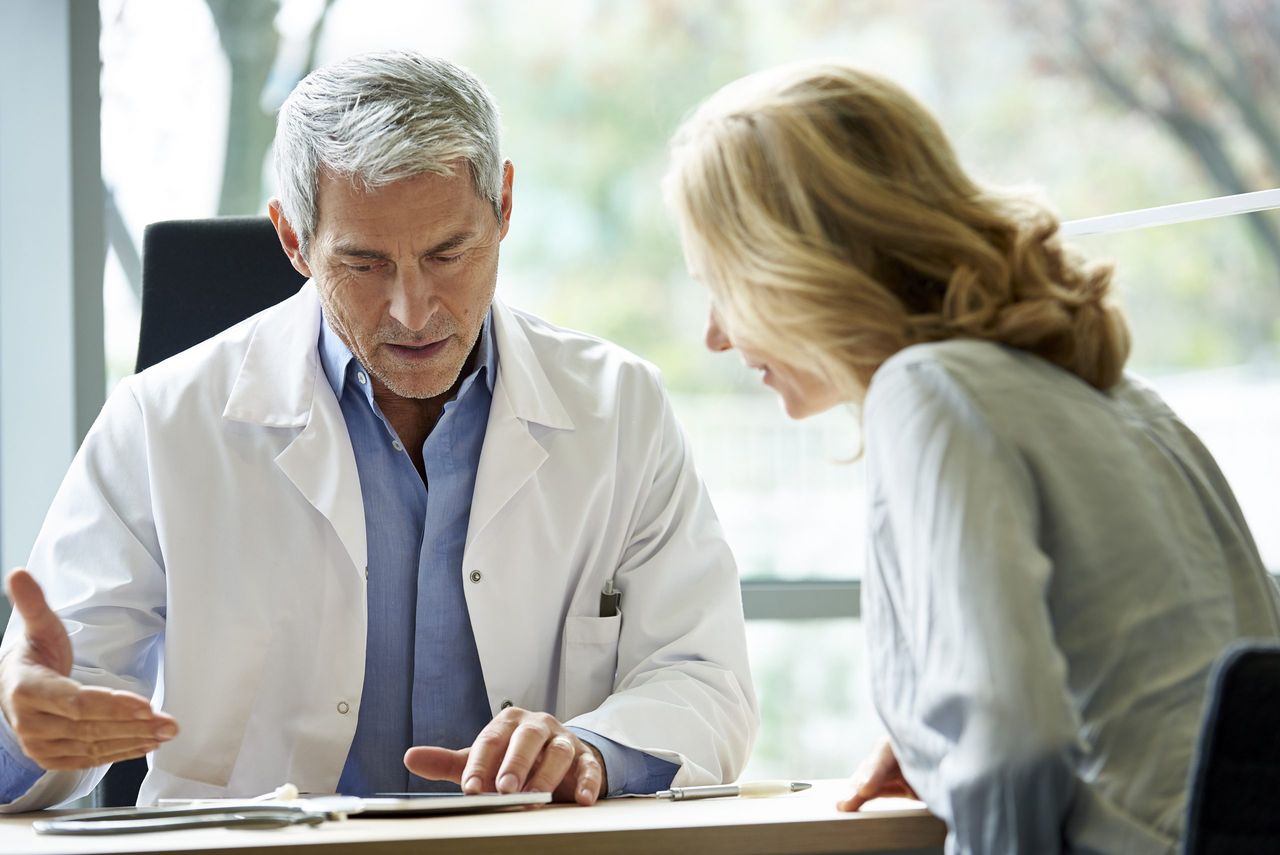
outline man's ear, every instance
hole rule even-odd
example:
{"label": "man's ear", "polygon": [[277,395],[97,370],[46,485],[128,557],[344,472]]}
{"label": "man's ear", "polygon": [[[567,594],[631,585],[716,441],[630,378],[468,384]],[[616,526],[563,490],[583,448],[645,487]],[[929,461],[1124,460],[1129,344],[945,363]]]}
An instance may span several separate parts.
{"label": "man's ear", "polygon": [[512,210],[512,192],[514,171],[512,161],[504,161],[504,171],[501,203],[502,217],[500,232],[500,239],[505,237],[509,229]]}
{"label": "man's ear", "polygon": [[300,247],[300,239],[293,226],[289,222],[285,216],[279,198],[274,198],[270,200],[268,211],[269,216],[276,231],[283,250],[290,260],[293,267],[300,273],[308,278],[312,278],[312,273]]}

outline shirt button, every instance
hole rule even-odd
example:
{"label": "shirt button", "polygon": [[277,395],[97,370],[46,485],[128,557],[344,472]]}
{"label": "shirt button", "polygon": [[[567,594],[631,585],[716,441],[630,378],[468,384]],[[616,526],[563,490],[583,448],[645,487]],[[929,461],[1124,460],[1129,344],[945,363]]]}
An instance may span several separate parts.
{"label": "shirt button", "polygon": [[348,703],[345,701],[341,701],[336,705],[337,710],[340,714],[345,715],[348,713],[350,708]]}
{"label": "shirt button", "polygon": [[515,704],[509,699],[504,699],[501,704],[501,709],[505,709],[510,708]]}
{"label": "shirt button", "polygon": [[478,570],[473,570],[470,574],[470,580],[474,583],[479,583],[482,578],[482,573]]}
{"label": "shirt button", "polygon": [[401,441],[395,439],[392,444],[394,449],[399,452],[404,451],[404,447]]}
{"label": "shirt button", "polygon": [[367,376],[363,371],[359,371],[356,376],[359,383],[363,385],[367,384],[368,380]]}

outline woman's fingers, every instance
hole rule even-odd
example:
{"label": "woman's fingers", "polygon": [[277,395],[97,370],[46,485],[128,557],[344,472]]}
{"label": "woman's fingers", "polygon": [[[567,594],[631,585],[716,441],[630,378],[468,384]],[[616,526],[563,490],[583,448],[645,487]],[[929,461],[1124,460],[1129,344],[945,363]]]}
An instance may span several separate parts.
{"label": "woman's fingers", "polygon": [[890,744],[886,741],[869,756],[859,767],[852,779],[854,791],[849,797],[837,803],[837,808],[842,811],[856,811],[873,798],[888,796],[905,796],[915,798],[914,794],[901,772],[900,766]]}

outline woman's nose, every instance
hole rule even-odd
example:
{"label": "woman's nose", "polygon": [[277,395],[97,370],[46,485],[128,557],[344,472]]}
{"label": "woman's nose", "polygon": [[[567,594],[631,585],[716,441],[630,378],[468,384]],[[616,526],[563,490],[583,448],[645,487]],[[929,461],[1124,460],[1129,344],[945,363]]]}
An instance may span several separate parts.
{"label": "woman's nose", "polygon": [[704,340],[706,347],[713,352],[724,352],[732,349],[732,344],[728,337],[721,328],[718,319],[714,311],[709,314]]}

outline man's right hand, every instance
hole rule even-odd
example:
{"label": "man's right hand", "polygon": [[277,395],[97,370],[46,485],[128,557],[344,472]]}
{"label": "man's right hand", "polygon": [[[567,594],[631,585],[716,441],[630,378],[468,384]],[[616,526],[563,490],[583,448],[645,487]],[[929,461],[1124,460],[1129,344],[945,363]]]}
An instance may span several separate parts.
{"label": "man's right hand", "polygon": [[71,643],[61,621],[47,604],[40,586],[24,568],[13,571],[6,580],[6,592],[25,623],[25,637],[0,655],[0,710],[17,737],[23,752],[45,770],[82,769],[142,756],[177,734],[177,722],[170,716],[153,710],[148,700],[130,692],[83,685],[69,678],[73,661]]}

